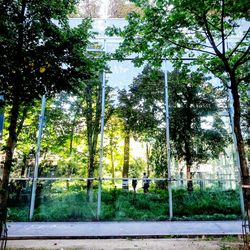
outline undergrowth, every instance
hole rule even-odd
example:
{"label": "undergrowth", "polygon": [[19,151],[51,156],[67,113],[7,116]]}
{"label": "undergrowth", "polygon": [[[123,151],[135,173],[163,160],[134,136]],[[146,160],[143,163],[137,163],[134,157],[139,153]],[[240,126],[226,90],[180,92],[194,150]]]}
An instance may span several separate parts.
{"label": "undergrowth", "polygon": [[[119,189],[103,189],[102,194],[101,215],[100,219],[106,221],[152,220],[168,220],[168,194],[167,190],[163,190],[151,189],[149,193],[145,194],[141,192],[135,193],[131,191],[126,191]],[[233,190],[224,191],[214,190],[203,190],[205,191],[196,190],[189,192],[183,189],[173,190],[173,204],[174,220],[231,220],[240,218],[240,214],[239,195],[237,191]],[[45,189],[37,198],[35,211],[33,219],[36,221],[89,221],[96,220],[97,200],[97,190],[94,190],[93,201],[88,203],[85,191],[73,189],[67,190],[57,190]],[[9,208],[8,217],[8,221],[28,221],[28,206],[21,202]]]}

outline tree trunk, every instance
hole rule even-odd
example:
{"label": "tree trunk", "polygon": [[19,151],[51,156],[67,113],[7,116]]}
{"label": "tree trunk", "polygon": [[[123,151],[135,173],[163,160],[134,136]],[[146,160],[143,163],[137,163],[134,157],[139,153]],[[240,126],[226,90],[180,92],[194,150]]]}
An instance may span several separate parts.
{"label": "tree trunk", "polygon": [[[93,178],[94,176],[94,154],[93,152],[89,155],[88,170],[88,178]],[[87,201],[89,202],[93,202],[93,180],[88,180],[87,183]]]}
{"label": "tree trunk", "polygon": [[[191,192],[193,191],[193,186],[191,170],[192,164],[193,163],[192,160],[192,156],[190,148],[191,144],[191,139],[189,138],[187,138],[185,142],[185,157],[187,172],[187,190]],[[189,124],[191,124],[190,122]]]}
{"label": "tree trunk", "polygon": [[[74,134],[75,122],[75,118],[72,125],[71,124],[70,134],[70,138],[69,153],[69,157],[71,157],[73,149],[73,142]],[[67,175],[70,177],[72,173],[71,163],[69,163],[67,171]],[[66,180],[66,189],[69,190],[69,180]]]}
{"label": "tree trunk", "polygon": [[111,173],[113,180],[112,178],[112,183],[114,186],[115,182],[114,180],[115,176],[115,163],[114,159],[113,144],[113,139],[111,136],[110,141],[110,149],[111,165]]}
{"label": "tree trunk", "polygon": [[235,78],[233,75],[231,78],[231,87],[233,99],[234,103],[233,102],[234,112],[234,132],[236,137],[238,154],[239,154],[240,167],[241,171],[241,179],[243,186],[243,191],[244,197],[245,203],[244,201],[246,211],[248,212],[248,215],[250,215],[250,187],[249,170],[247,165],[246,156],[243,137],[242,136],[240,118],[241,118],[240,105],[240,98],[238,92],[238,87],[236,83]]}
{"label": "tree trunk", "polygon": [[146,151],[147,165],[147,176],[150,176],[150,147],[149,143],[146,142]]}
{"label": "tree trunk", "polygon": [[[96,99],[95,111],[94,113],[93,104],[93,87],[91,84],[86,87],[86,93],[87,111],[86,115],[88,144],[89,159],[88,162],[88,178],[93,178],[94,176],[95,159],[98,137],[98,136],[101,130],[100,126],[101,116],[101,93],[102,95],[101,81],[99,81],[99,85],[97,87],[97,94]],[[87,183],[87,201],[92,202],[93,200],[93,180],[88,180]]]}
{"label": "tree trunk", "polygon": [[3,229],[3,224],[6,220],[7,216],[7,210],[8,190],[8,186],[10,173],[13,161],[13,155],[16,144],[17,138],[17,122],[19,107],[19,103],[16,99],[13,103],[10,113],[10,124],[8,129],[9,135],[7,140],[7,144],[5,148],[5,160],[3,168],[3,174],[0,180],[0,219],[1,223],[0,228],[0,233],[2,234],[4,227]]}
{"label": "tree trunk", "polygon": [[2,136],[4,125],[4,96],[0,94],[0,141],[2,140]]}
{"label": "tree trunk", "polygon": [[191,169],[191,165],[189,164],[187,164],[187,190],[191,192],[193,191],[193,185],[192,178]]}
{"label": "tree trunk", "polygon": [[[129,170],[129,162],[130,146],[130,133],[129,129],[126,129],[125,133],[124,146],[124,159],[123,168],[122,177],[124,178],[128,178]],[[128,180],[123,180],[122,184],[122,188],[126,190],[129,189]]]}
{"label": "tree trunk", "polygon": [[71,156],[73,148],[73,144],[74,134],[74,130],[76,123],[75,125],[75,121],[74,121],[71,127],[70,134],[70,143],[69,152],[69,156]]}

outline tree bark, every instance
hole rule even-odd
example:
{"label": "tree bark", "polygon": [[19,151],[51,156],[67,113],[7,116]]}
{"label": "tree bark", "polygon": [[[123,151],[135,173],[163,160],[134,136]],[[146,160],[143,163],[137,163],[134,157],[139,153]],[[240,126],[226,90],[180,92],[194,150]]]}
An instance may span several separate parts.
{"label": "tree bark", "polygon": [[[94,156],[95,156],[92,152],[89,156],[88,169],[88,178],[93,178],[94,176]],[[93,180],[88,180],[87,183],[87,201],[89,202],[93,202]]]}
{"label": "tree bark", "polygon": [[146,151],[147,165],[147,176],[150,176],[150,147],[149,143],[146,142]]}
{"label": "tree bark", "polygon": [[[129,170],[129,162],[130,146],[130,133],[129,129],[127,129],[125,130],[124,147],[124,157],[123,168],[122,177],[124,178],[128,178]],[[122,188],[126,190],[129,189],[128,180],[123,180],[122,187]]]}
{"label": "tree bark", "polygon": [[114,147],[113,143],[114,145],[113,140],[113,135],[111,135],[110,140],[110,149],[111,165],[111,173],[113,180],[112,178],[112,183],[114,186],[115,182],[114,180],[115,176],[115,165],[114,156],[114,152],[113,147]]}
{"label": "tree bark", "polygon": [[187,190],[191,192],[193,191],[193,185],[191,171],[191,165],[189,164],[187,164]]}
{"label": "tree bark", "polygon": [[233,99],[234,103],[233,102],[234,112],[234,131],[236,138],[237,144],[237,148],[239,156],[241,175],[241,181],[243,185],[244,202],[245,208],[248,213],[249,216],[250,214],[250,187],[249,170],[246,159],[245,147],[241,129],[241,121],[240,102],[240,98],[238,92],[238,86],[236,82],[235,77],[234,75],[231,75],[231,87]]}
{"label": "tree bark", "polygon": [[[95,110],[95,112],[93,106],[94,106],[93,99],[93,87],[91,82],[89,83],[91,84],[86,87],[86,96],[87,108],[86,119],[87,127],[88,147],[89,156],[88,165],[88,178],[93,178],[94,176],[95,164],[95,159],[98,137],[99,134],[101,130],[100,124],[101,118],[101,100],[102,94],[101,81],[99,81],[99,85],[97,87]],[[92,202],[93,198],[93,180],[88,180],[87,183],[87,201]]]}
{"label": "tree bark", "polygon": [[12,106],[10,113],[10,124],[8,129],[9,135],[8,134],[7,144],[5,148],[5,160],[3,168],[3,174],[0,180],[0,219],[1,223],[0,228],[0,233],[2,233],[3,229],[3,225],[2,223],[6,221],[7,215],[7,210],[8,190],[8,186],[11,168],[12,167],[14,150],[16,145],[17,139],[17,123],[19,108],[19,100],[14,100]]}
{"label": "tree bark", "polygon": [[190,148],[189,149],[190,142],[185,142],[185,155],[186,153],[185,157],[187,172],[187,190],[191,192],[193,191],[193,186],[191,170],[192,164],[192,159],[191,155]]}

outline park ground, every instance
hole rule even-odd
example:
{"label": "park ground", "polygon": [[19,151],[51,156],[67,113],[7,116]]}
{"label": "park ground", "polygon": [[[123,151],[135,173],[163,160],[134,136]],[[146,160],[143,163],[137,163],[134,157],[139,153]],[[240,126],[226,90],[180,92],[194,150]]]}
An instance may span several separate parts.
{"label": "park ground", "polygon": [[243,249],[243,245],[241,240],[236,237],[212,238],[197,238],[189,239],[185,238],[165,239],[133,239],[129,238],[125,239],[82,239],[52,240],[9,240],[7,244],[7,249],[10,250],[33,249],[37,250],[43,249],[74,250],[78,249],[87,250],[151,250],[215,250],[230,250]]}

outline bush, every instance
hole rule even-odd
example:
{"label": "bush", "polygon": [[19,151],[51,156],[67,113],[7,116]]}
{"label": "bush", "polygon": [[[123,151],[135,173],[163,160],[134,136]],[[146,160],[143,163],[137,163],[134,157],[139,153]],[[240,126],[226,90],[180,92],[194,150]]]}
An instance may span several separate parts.
{"label": "bush", "polygon": [[[176,220],[226,220],[237,219],[241,217],[239,198],[238,192],[234,190],[224,191],[211,189],[202,191],[196,190],[192,192],[188,192],[184,189],[173,190],[173,212]],[[101,220],[163,220],[168,219],[168,191],[154,188],[148,194],[140,193],[134,193],[130,191],[124,191],[120,189],[102,190],[102,197]],[[94,190],[94,202],[89,204],[86,200],[86,194],[78,185],[77,188],[72,187],[64,192],[52,192],[48,189],[44,190],[40,197],[40,205],[35,209],[34,220],[39,221],[87,221],[96,220],[97,196],[97,190]],[[28,206],[10,208],[8,216],[9,220],[18,221],[26,221],[28,218]]]}

